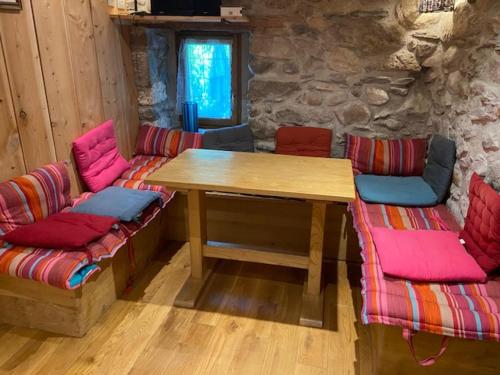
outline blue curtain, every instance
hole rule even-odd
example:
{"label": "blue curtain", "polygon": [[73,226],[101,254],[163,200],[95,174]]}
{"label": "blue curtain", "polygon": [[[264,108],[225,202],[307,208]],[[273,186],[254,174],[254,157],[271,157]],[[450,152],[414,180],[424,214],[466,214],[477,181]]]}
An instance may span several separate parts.
{"label": "blue curtain", "polygon": [[178,108],[180,112],[184,102],[195,102],[198,106],[198,118],[213,119],[232,119],[232,40],[219,40],[185,39],[181,46],[179,56],[178,89]]}

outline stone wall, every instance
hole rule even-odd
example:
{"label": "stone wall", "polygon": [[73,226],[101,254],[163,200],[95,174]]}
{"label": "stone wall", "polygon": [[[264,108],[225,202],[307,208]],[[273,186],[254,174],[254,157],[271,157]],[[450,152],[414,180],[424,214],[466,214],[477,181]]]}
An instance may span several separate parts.
{"label": "stone wall", "polygon": [[[472,173],[476,172],[486,179],[496,190],[500,192],[500,0],[482,0],[470,5],[464,1],[458,3],[452,17],[435,29],[433,34],[429,31],[427,37],[436,48],[434,53],[422,63],[427,72],[423,78],[431,93],[433,107],[430,123],[437,131],[456,140],[458,149],[458,163],[456,164],[450,198],[448,204],[458,219],[462,221],[468,209],[468,187]],[[426,25],[426,29],[432,29],[431,23]]]}
{"label": "stone wall", "polygon": [[[355,1],[323,0],[225,0],[224,5],[244,5],[254,25],[251,34],[249,48],[249,63],[253,78],[249,84],[243,118],[248,118],[256,137],[257,150],[273,151],[275,131],[282,123],[331,128],[335,133],[334,156],[343,156],[344,132],[387,137],[406,136],[425,136],[432,133],[428,120],[431,104],[426,88],[418,79],[421,68],[414,53],[406,48],[408,30],[401,24],[397,9],[400,4],[397,0],[359,0]],[[156,122],[164,126],[178,126],[175,111],[175,69],[174,32],[166,29],[151,29],[139,27],[134,29],[132,40],[141,121]],[[408,6],[416,9],[417,0],[412,0]],[[430,53],[419,49],[420,56]]]}
{"label": "stone wall", "polygon": [[342,157],[344,150],[344,134],[348,132],[363,135],[386,137],[415,136],[426,136],[433,132],[428,120],[432,103],[426,86],[421,79],[420,60],[432,53],[435,46],[412,39],[406,20],[407,9],[417,9],[417,1],[375,0],[368,1],[322,0],[260,0],[244,1],[236,0],[225,4],[243,4],[255,25],[251,38],[250,49],[250,66],[254,75],[249,88],[249,111],[250,123],[255,134],[257,150],[273,151],[274,147],[274,138],[277,128],[283,123],[331,128],[334,132],[333,155]]}
{"label": "stone wall", "polygon": [[156,28],[133,27],[131,38],[131,47],[135,81],[138,92],[138,98],[139,116],[141,123],[150,122],[165,127],[176,127],[178,123],[176,116],[176,66],[175,35],[172,30]]}
{"label": "stone wall", "polygon": [[[250,70],[253,76],[249,83],[247,107],[249,121],[255,134],[257,150],[273,151],[276,129],[283,123],[331,128],[334,132],[333,156],[342,156],[344,151],[344,133],[390,138],[405,137],[422,137],[438,132],[455,139],[458,146],[458,158],[449,205],[460,221],[468,208],[467,188],[472,171],[478,172],[498,189],[500,184],[500,109],[499,14],[500,0],[456,0],[456,10],[452,13],[418,14],[418,0],[224,0],[224,5],[243,5],[253,23],[248,49]],[[175,33],[169,30],[136,28],[133,37],[133,52],[139,96],[141,120],[156,122],[164,126],[178,126],[175,111]]]}

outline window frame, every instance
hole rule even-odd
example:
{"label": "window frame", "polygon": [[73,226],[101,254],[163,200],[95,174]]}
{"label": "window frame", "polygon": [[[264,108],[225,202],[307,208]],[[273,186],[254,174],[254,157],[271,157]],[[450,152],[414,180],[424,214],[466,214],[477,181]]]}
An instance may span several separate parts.
{"label": "window frame", "polygon": [[[242,109],[241,86],[242,75],[241,62],[241,35],[233,33],[209,32],[180,32],[176,34],[176,72],[178,72],[179,66],[179,57],[181,44],[183,40],[193,38],[203,40],[232,40],[231,82],[232,98],[232,117],[228,119],[199,118],[199,126],[203,128],[216,128],[236,125],[241,122]],[[179,118],[182,123],[182,114],[180,114]]]}

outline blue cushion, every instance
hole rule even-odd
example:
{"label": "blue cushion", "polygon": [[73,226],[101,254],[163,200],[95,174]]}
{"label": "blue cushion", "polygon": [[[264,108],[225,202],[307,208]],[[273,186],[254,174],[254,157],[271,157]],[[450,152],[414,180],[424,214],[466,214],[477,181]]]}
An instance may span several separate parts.
{"label": "blue cushion", "polygon": [[404,206],[423,207],[436,205],[438,198],[430,185],[426,183],[422,177],[402,177],[370,175],[360,175],[355,178],[357,188],[360,195],[364,202]]}
{"label": "blue cushion", "polygon": [[117,218],[121,221],[127,222],[138,221],[143,211],[151,204],[156,201],[160,202],[161,196],[158,192],[149,191],[135,190],[113,186],[99,192],[89,199],[80,204],[70,211],[96,215],[101,216],[109,216]]}

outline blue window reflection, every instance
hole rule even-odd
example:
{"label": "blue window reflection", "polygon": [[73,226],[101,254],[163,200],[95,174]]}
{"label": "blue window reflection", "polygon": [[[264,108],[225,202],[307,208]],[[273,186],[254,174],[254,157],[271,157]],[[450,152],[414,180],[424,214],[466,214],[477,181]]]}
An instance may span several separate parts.
{"label": "blue window reflection", "polygon": [[185,77],[185,100],[191,102],[196,102],[198,105],[198,113],[200,118],[213,119],[232,119],[232,74],[231,70],[232,54],[232,46],[230,41],[197,41],[187,40],[184,47]]}

